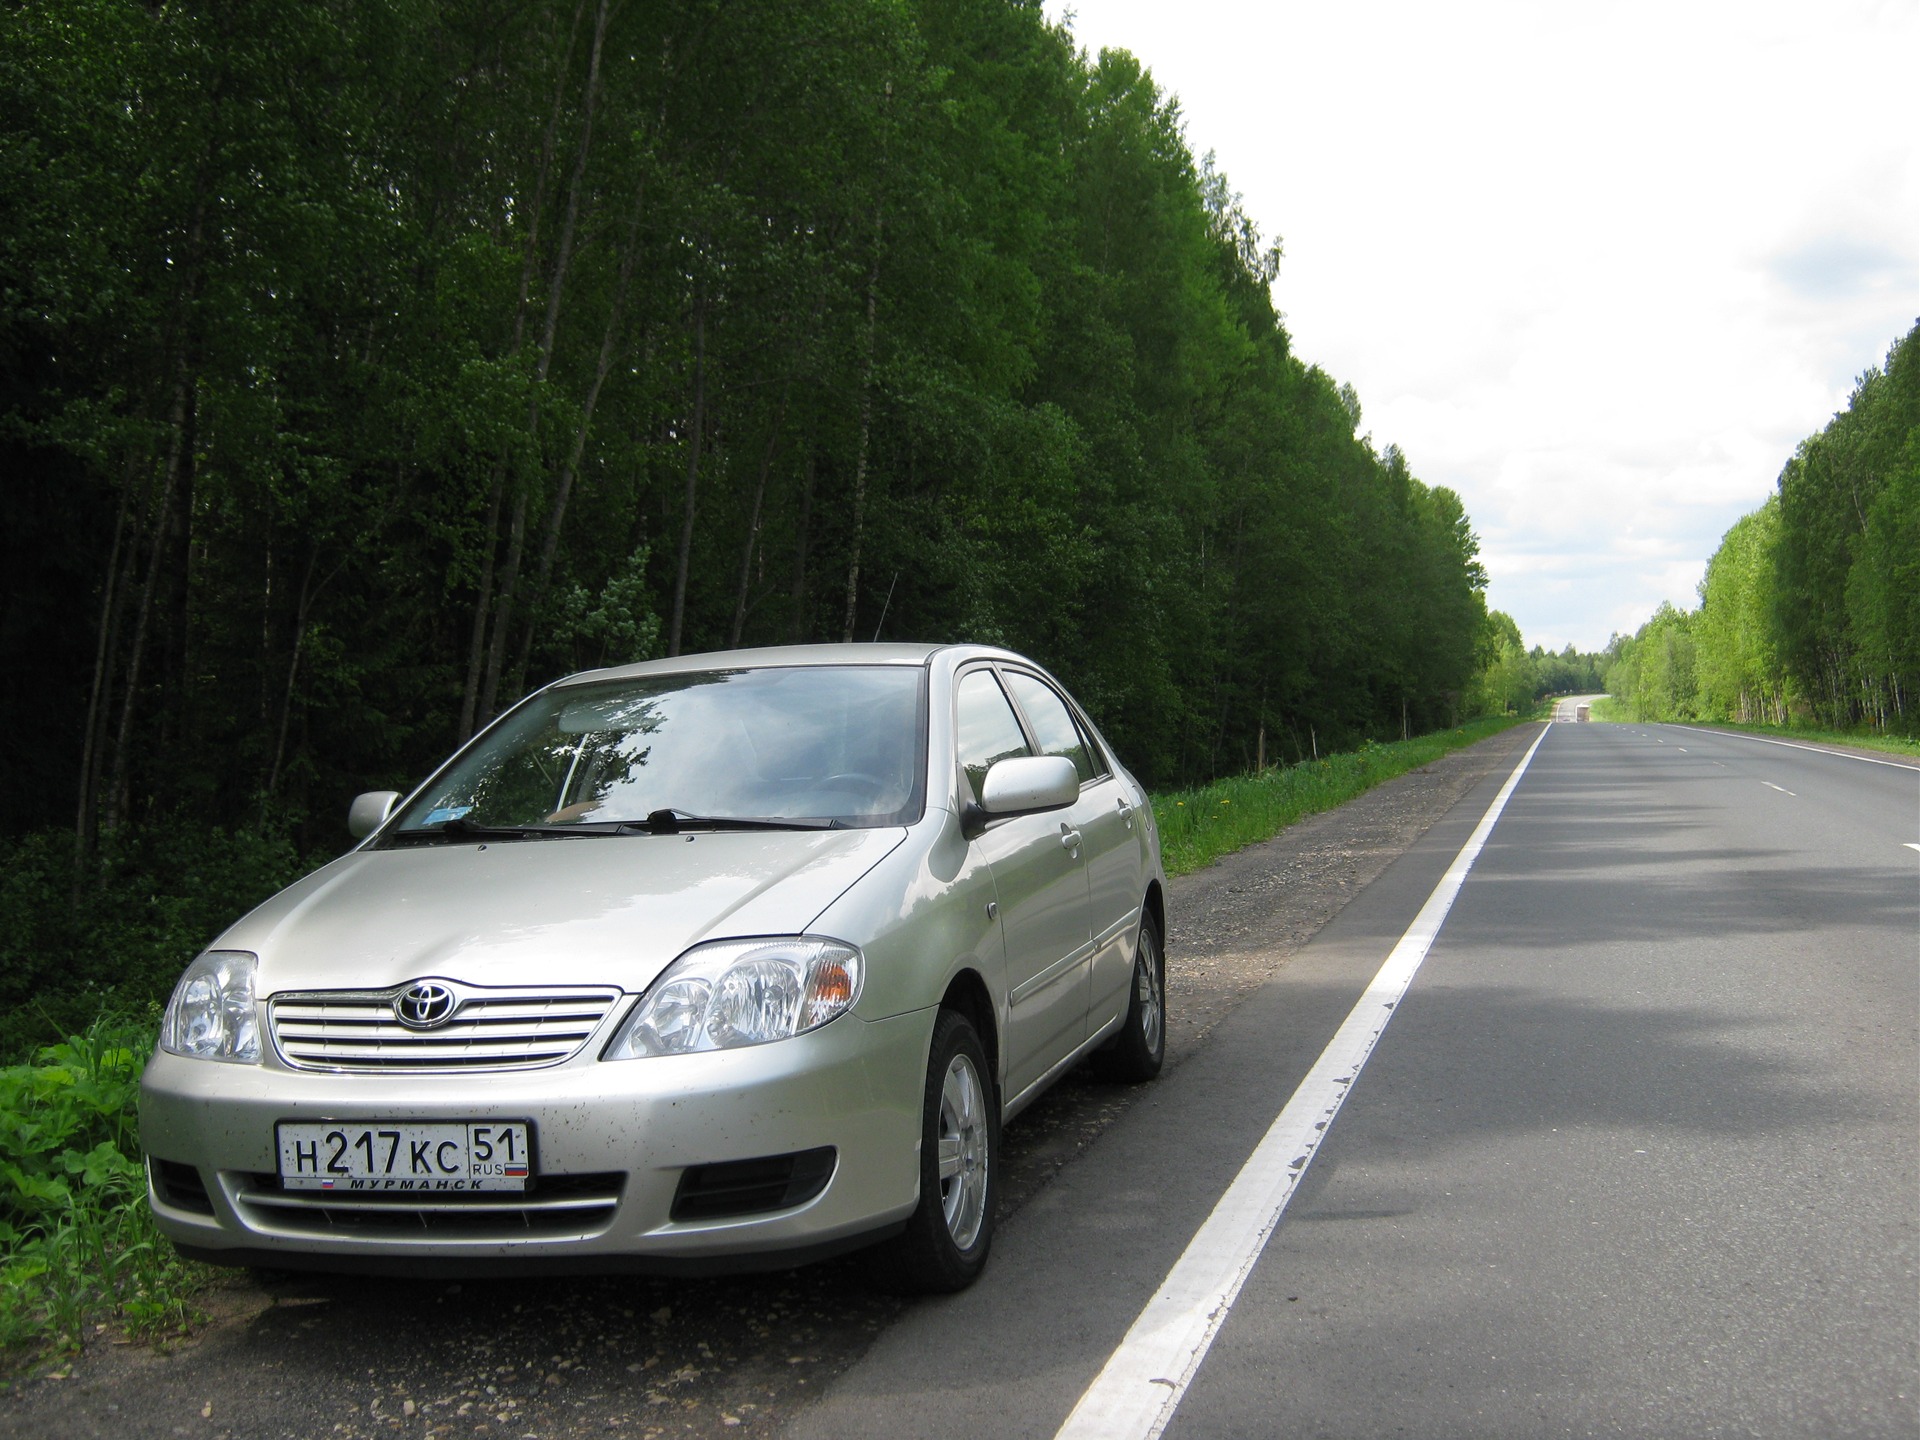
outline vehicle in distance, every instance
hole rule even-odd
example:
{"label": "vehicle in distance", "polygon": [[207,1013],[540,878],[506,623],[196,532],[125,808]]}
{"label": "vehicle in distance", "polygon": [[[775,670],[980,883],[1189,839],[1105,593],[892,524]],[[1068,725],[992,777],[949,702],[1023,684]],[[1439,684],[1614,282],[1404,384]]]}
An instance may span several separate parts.
{"label": "vehicle in distance", "polygon": [[973,1280],[992,1239],[1000,1126],[1084,1055],[1121,1080],[1156,1074],[1164,1048],[1164,880],[1151,806],[1085,715],[1043,669],[1005,650],[964,646],[832,645],[697,655],[575,675],[538,690],[475,738],[409,797],[380,791],[355,800],[349,824],[363,843],[246,915],[189,965],[172,995],[142,1088],[141,1133],[157,1224],[185,1253],[217,1263],[427,1273],[769,1269],[876,1243],[906,1285],[949,1291]]}

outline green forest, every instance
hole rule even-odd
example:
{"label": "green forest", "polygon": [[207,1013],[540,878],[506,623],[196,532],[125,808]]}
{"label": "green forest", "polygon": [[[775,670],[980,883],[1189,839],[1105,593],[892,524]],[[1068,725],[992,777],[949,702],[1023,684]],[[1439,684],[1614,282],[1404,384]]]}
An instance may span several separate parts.
{"label": "green forest", "polygon": [[848,639],[1003,642],[1060,673],[1149,786],[1186,785],[1501,709],[1527,686],[1488,683],[1513,630],[1488,619],[1476,540],[1459,499],[1371,441],[1354,391],[1295,354],[1269,291],[1282,259],[1211,159],[1191,152],[1178,108],[1128,53],[1084,54],[1028,0],[356,0],[192,6],[77,0],[0,11],[0,385],[0,473],[5,473],[0,810],[0,1041],[57,1034],[100,995],[163,996],[180,964],[240,909],[346,843],[342,817],[355,792],[409,785],[528,689],[579,668],[742,645]]}
{"label": "green forest", "polygon": [[1845,410],[1796,449],[1764,504],[1732,525],[1708,564],[1695,611],[1664,604],[1632,638],[1615,637],[1605,687],[1643,720],[1713,720],[1774,725],[1800,724],[1910,736],[1920,735],[1920,323],[1890,349],[1885,365],[1862,375]]}

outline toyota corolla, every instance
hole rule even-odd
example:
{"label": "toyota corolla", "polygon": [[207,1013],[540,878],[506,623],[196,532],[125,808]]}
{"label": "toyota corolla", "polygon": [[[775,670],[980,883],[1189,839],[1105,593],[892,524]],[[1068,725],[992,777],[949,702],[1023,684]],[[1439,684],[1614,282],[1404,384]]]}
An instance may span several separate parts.
{"label": "toyota corolla", "polygon": [[171,997],[142,1087],[141,1132],[158,1226],[187,1254],[225,1264],[433,1273],[774,1268],[871,1245],[909,1286],[956,1290],[980,1272],[992,1235],[1001,1125],[1083,1057],[1122,1081],[1153,1077],[1165,1047],[1164,878],[1148,799],[1083,712],[1045,670],[1006,650],[845,644],[692,656],[576,675],[538,690],[475,738],[411,795],[363,794],[348,818],[359,845],[243,917],[188,966]]}

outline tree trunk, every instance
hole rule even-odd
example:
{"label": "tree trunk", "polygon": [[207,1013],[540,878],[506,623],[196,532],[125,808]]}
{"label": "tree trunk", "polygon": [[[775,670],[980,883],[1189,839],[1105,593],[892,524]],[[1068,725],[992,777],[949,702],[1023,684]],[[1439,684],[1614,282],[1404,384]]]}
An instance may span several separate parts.
{"label": "tree trunk", "polygon": [[738,648],[746,613],[752,562],[761,525],[761,518],[767,482],[787,411],[793,377],[790,371],[783,386],[781,398],[771,425],[759,468],[742,557],[733,618],[729,634],[729,648]]}
{"label": "tree trunk", "polygon": [[[488,622],[494,607],[494,580],[499,542],[498,527],[507,484],[505,457],[497,460],[491,477],[482,572],[474,606],[460,722],[456,741],[462,743],[473,734],[480,716],[480,703],[488,646]],[[538,247],[549,180],[570,77],[572,53],[587,0],[578,0],[554,90],[553,103],[545,131],[528,218],[528,228],[508,355],[519,355],[523,344],[533,278],[538,266]]]}
{"label": "tree trunk", "polygon": [[491,632],[476,722],[483,727],[495,716],[508,628],[513,609],[514,593],[523,556],[529,495],[525,481],[517,486],[509,529],[507,549]]}
{"label": "tree trunk", "polygon": [[[872,394],[876,347],[877,286],[882,251],[884,216],[880,196],[876,194],[872,219],[872,253],[866,284],[860,415],[855,465],[853,529],[848,568],[843,640],[852,641],[856,616],[860,568],[863,550],[868,464],[871,433]],[[889,79],[883,87],[883,114],[891,110],[892,85]],[[884,175],[888,158],[883,134],[880,169]]]}
{"label": "tree trunk", "polygon": [[295,634],[281,701],[276,743],[262,796],[259,828],[264,832],[284,761],[297,676],[311,617],[311,608],[318,591],[313,583],[320,552],[317,542],[310,553],[296,610]]}
{"label": "tree trunk", "polygon": [[178,354],[169,425],[171,434],[161,488],[152,526],[147,571],[139,603],[128,661],[125,690],[114,745],[103,827],[107,832],[118,828],[129,801],[128,760],[134,714],[138,704],[140,675],[161,568],[166,554],[166,534],[176,493],[184,468],[193,463],[187,430],[195,399],[184,348]]}
{"label": "tree trunk", "polygon": [[[548,287],[547,301],[527,422],[529,439],[537,441],[542,391],[549,375],[563,295],[572,257],[581,195],[591,148],[601,59],[611,0],[600,0],[596,14],[583,111],[582,129]],[[517,487],[509,538],[477,715],[478,723],[485,724],[495,714],[524,548],[529,494],[525,481]]]}
{"label": "tree trunk", "polygon": [[674,657],[681,653],[686,591],[696,510],[697,486],[705,429],[705,300],[702,294],[695,302],[693,401],[683,516],[677,558],[667,654]]}
{"label": "tree trunk", "polygon": [[599,0],[595,22],[584,101],[580,141],[576,153],[560,235],[557,244],[535,377],[537,384],[544,384],[550,368],[564,287],[572,256],[579,209],[592,142],[599,85],[600,65],[609,14],[609,0]]}
{"label": "tree trunk", "polygon": [[513,671],[513,688],[517,693],[524,688],[538,614],[547,592],[572,487],[575,483],[599,398],[612,366],[617,338],[635,262],[644,196],[644,190],[636,195],[618,275],[615,294],[610,305],[594,375],[568,459],[561,472],[545,529],[537,571]]}
{"label": "tree trunk", "polygon": [[488,619],[492,605],[499,518],[505,492],[505,463],[504,459],[496,462],[490,489],[489,511],[485,531],[486,541],[470,636],[467,672],[457,742],[462,743],[474,733],[478,713],[479,695],[483,677]]}
{"label": "tree trunk", "polygon": [[854,475],[853,528],[846,587],[846,603],[842,640],[849,642],[853,639],[863,545],[875,356],[880,220],[875,216],[875,254],[867,276],[860,413]]}
{"label": "tree trunk", "polygon": [[125,541],[132,512],[145,505],[147,485],[139,484],[141,504],[134,506],[135,485],[143,470],[150,474],[151,466],[143,466],[145,446],[130,446],[122,479],[120,502],[103,585],[98,637],[84,733],[75,829],[75,875],[76,885],[92,845],[97,814],[96,782],[105,715],[108,708],[109,660],[115,648],[126,590],[131,583],[134,558]]}
{"label": "tree trunk", "polygon": [[791,591],[790,642],[799,644],[807,637],[807,599],[811,509],[814,496],[816,476],[816,455],[809,443],[804,472],[800,510],[796,527],[795,555]]}

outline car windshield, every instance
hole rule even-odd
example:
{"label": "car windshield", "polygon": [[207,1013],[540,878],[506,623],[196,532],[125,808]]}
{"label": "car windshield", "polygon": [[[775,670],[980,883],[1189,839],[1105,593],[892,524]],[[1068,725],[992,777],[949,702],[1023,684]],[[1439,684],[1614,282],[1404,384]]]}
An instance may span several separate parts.
{"label": "car windshield", "polygon": [[918,818],[924,795],[925,671],[920,667],[853,665],[711,670],[558,687],[533,696],[432,782],[404,813],[392,834],[438,830],[469,832],[497,827],[575,827],[586,832],[623,824],[662,824],[662,811],[687,821],[787,820],[864,827],[909,823]]}

